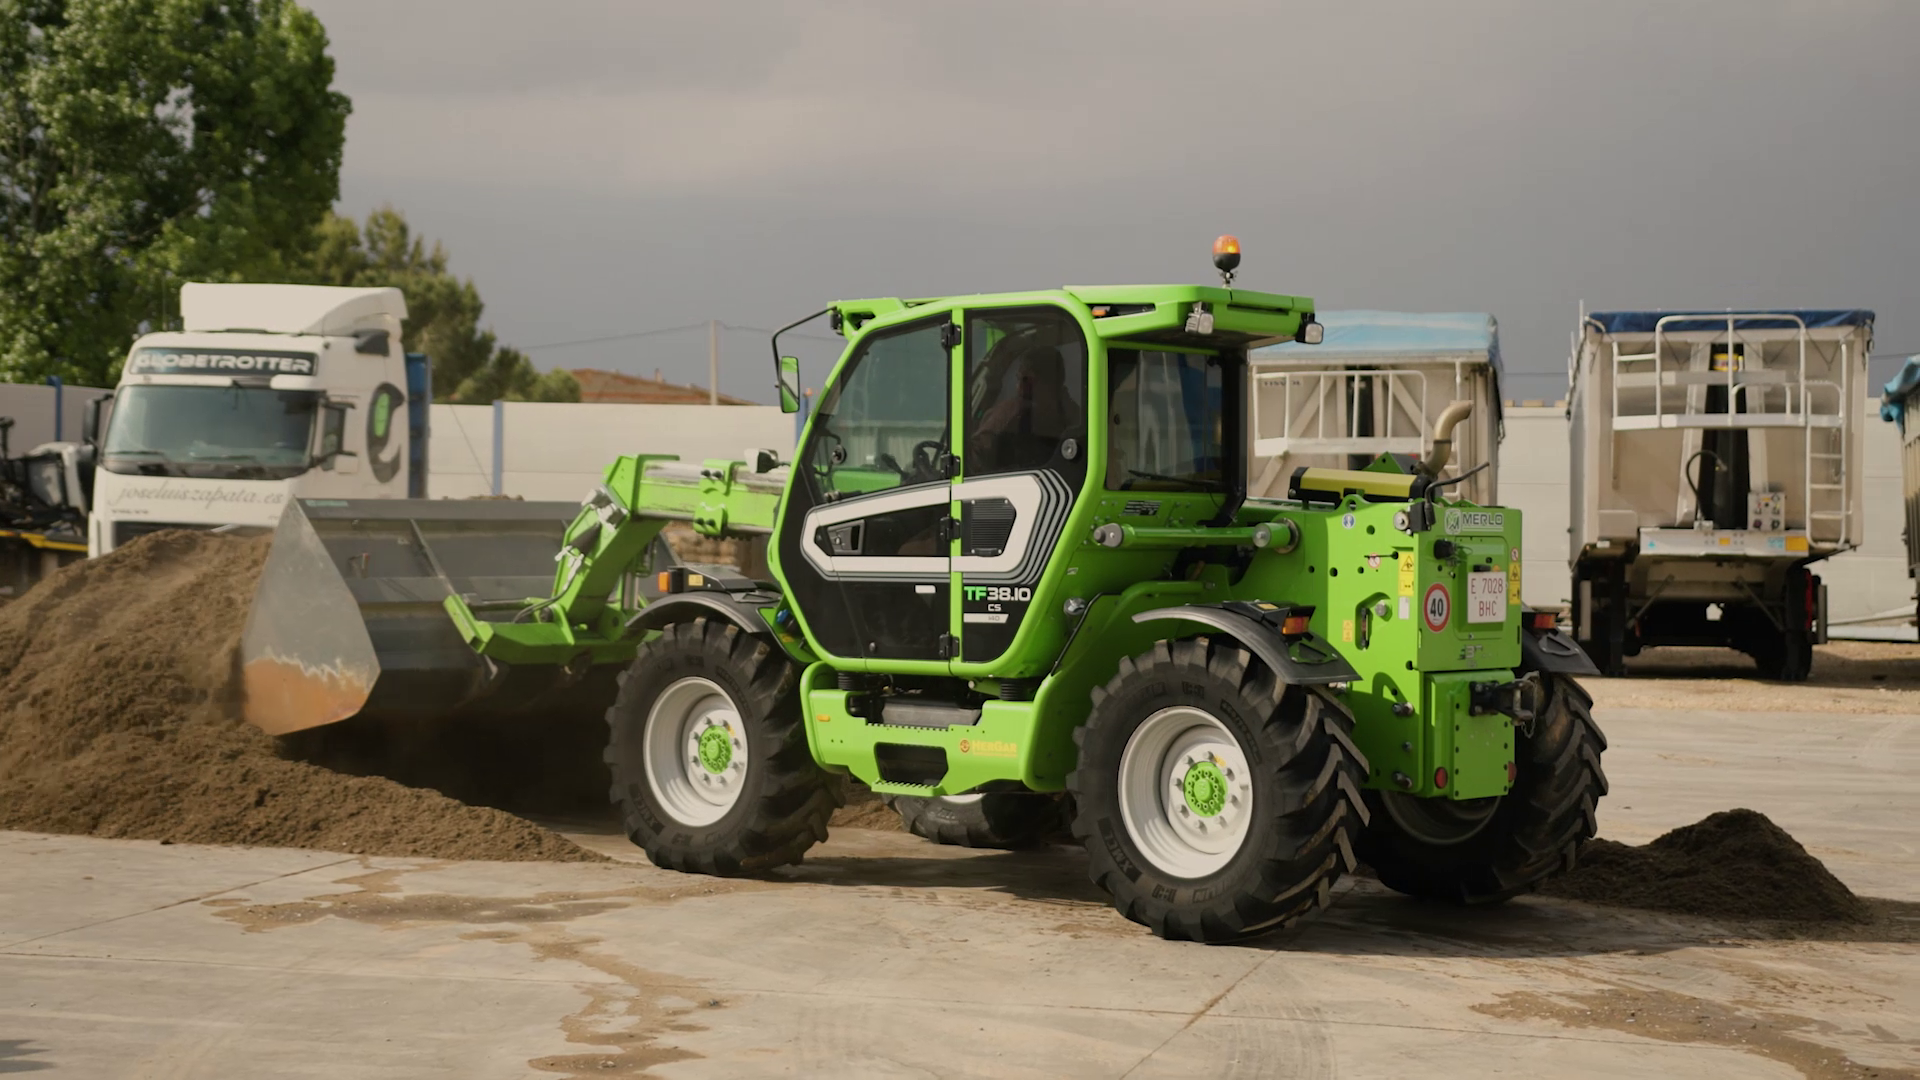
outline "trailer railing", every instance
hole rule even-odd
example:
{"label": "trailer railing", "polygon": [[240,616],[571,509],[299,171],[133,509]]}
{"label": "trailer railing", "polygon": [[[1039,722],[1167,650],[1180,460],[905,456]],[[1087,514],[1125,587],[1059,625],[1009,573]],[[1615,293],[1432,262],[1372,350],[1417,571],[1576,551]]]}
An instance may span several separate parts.
{"label": "trailer railing", "polygon": [[[1268,371],[1253,373],[1253,408],[1254,456],[1279,457],[1293,452],[1378,455],[1384,453],[1423,454],[1427,435],[1427,379],[1423,372],[1389,369],[1362,370]],[[1261,404],[1271,394],[1279,395],[1281,417],[1277,434],[1268,434],[1271,415]]]}
{"label": "trailer railing", "polygon": [[[1831,534],[1817,538],[1846,547],[1851,506],[1846,481],[1845,409],[1852,386],[1852,361],[1847,340],[1841,340],[1836,364],[1839,380],[1808,377],[1809,333],[1803,318],[1792,314],[1758,312],[1669,314],[1655,322],[1650,352],[1625,352],[1618,337],[1612,339],[1612,430],[1617,433],[1657,430],[1707,430],[1800,429],[1803,433],[1802,505],[1810,538],[1816,535],[1816,523],[1833,523]],[[1728,361],[1722,370],[1699,370],[1690,359],[1685,365],[1670,362],[1668,354],[1676,335],[1686,335],[1683,344],[1725,345]],[[1764,346],[1779,342],[1783,331],[1790,334],[1793,362],[1790,368],[1766,367]],[[1728,393],[1725,411],[1705,411],[1697,388],[1724,387]],[[1621,391],[1652,390],[1652,411],[1625,411]],[[1680,329],[1681,324],[1716,325],[1711,337],[1702,339],[1700,329]],[[1779,329],[1753,329],[1755,323],[1775,324]]]}

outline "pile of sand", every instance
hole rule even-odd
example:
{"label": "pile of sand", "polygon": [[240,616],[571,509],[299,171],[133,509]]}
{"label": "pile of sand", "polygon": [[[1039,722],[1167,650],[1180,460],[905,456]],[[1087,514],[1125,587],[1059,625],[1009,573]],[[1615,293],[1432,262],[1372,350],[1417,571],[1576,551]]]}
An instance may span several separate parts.
{"label": "pile of sand", "polygon": [[0,828],[209,843],[298,847],[371,854],[490,860],[598,860],[557,834],[500,810],[474,806],[377,776],[355,776],[284,757],[276,741],[238,720],[235,654],[268,540],[172,530],[150,534],[102,558],[70,565],[0,610]]}
{"label": "pile of sand", "polygon": [[1543,894],[1588,902],[1715,918],[1768,919],[1807,923],[1871,921],[1871,909],[1786,832],[1757,811],[1739,809],[1714,813],[1701,821],[1666,833],[1643,847],[1602,840],[1590,842],[1574,872],[1543,884]]}

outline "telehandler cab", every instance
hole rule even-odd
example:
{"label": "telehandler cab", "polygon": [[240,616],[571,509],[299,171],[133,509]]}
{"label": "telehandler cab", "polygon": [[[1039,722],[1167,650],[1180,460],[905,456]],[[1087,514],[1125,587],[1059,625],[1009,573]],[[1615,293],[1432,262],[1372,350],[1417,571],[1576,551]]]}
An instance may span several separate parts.
{"label": "telehandler cab", "polygon": [[[1289,923],[1327,904],[1334,881],[1363,861],[1400,892],[1461,903],[1499,902],[1570,866],[1595,829],[1605,743],[1574,676],[1594,669],[1550,618],[1520,605],[1520,514],[1448,498],[1448,434],[1467,406],[1448,411],[1427,461],[1382,458],[1363,470],[1297,469],[1284,500],[1246,498],[1247,351],[1278,340],[1318,341],[1311,299],[1234,288],[1237,241],[1215,245],[1222,286],[1100,286],[1014,294],[839,302],[817,314],[849,342],[789,463],[620,458],[566,526],[549,592],[514,596],[507,540],[448,521],[448,504],[302,503],[282,520],[243,649],[251,715],[281,732],[370,713],[545,711],[610,703],[606,761],[628,834],[660,867],[727,876],[793,863],[824,837],[846,773],[888,798],[920,833],[958,843],[1017,845],[1066,820],[1116,909],[1165,937],[1218,943]],[[663,565],[654,549],[662,526],[675,519],[709,536],[766,536],[770,581],[715,567]],[[797,408],[797,362],[778,356],[780,399]]]}

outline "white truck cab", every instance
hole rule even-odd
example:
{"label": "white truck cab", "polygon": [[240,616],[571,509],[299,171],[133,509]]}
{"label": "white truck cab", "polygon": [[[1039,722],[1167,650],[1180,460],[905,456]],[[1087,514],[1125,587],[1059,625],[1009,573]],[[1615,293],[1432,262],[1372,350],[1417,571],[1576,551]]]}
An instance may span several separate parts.
{"label": "white truck cab", "polygon": [[425,426],[430,396],[426,357],[404,354],[400,330],[408,311],[401,290],[277,284],[191,284],[181,289],[182,330],[146,334],[133,343],[113,399],[98,462],[89,527],[89,555],[101,555],[139,535],[165,528],[273,527],[289,498],[401,498],[426,496]]}

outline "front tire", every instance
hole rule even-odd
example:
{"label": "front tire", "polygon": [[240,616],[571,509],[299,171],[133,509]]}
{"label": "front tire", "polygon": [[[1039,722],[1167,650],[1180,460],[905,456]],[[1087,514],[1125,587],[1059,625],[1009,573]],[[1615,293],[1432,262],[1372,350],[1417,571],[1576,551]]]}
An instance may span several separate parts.
{"label": "front tire", "polygon": [[659,638],[640,646],[607,715],[611,735],[605,757],[612,775],[612,799],[620,809],[627,834],[657,867],[721,876],[755,872],[798,861],[809,847],[827,837],[827,820],[840,801],[830,777],[812,760],[803,729],[796,670],[786,657],[763,641],[722,620],[699,619],[666,627]]}
{"label": "front tire", "polygon": [[940,844],[975,848],[1014,849],[1038,845],[1063,825],[1063,803],[1059,798],[1039,793],[990,791],[957,796],[928,797],[887,795],[882,800],[899,814],[907,831]]}
{"label": "front tire", "polygon": [[1329,903],[1333,883],[1356,864],[1352,843],[1368,816],[1360,791],[1368,766],[1351,739],[1352,715],[1319,691],[1286,685],[1239,644],[1218,638],[1162,642],[1137,657],[1123,659],[1114,678],[1095,692],[1089,721],[1076,732],[1081,758],[1067,781],[1077,809],[1072,832],[1088,851],[1091,876],[1120,912],[1166,939],[1228,942],[1296,921]]}
{"label": "front tire", "polygon": [[1509,794],[1488,799],[1458,801],[1371,790],[1365,794],[1373,816],[1360,844],[1360,856],[1389,888],[1419,898],[1466,905],[1497,903],[1534,889],[1541,881],[1573,868],[1580,850],[1597,832],[1597,803],[1608,791],[1600,757],[1607,743],[1591,716],[1591,698],[1571,679],[1542,673],[1547,704],[1536,719],[1533,735],[1515,730],[1516,780]]}

